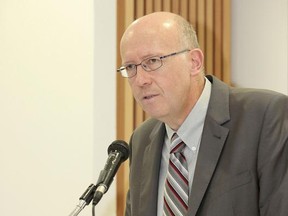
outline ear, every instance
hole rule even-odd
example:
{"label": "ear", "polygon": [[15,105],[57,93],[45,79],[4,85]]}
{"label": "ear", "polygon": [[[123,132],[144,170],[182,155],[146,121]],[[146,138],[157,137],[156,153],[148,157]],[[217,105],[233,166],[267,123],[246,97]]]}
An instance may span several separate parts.
{"label": "ear", "polygon": [[203,67],[204,63],[204,56],[202,50],[198,48],[196,48],[190,51],[190,52],[192,67],[192,71],[191,71],[193,75],[200,74],[198,73],[202,72]]}

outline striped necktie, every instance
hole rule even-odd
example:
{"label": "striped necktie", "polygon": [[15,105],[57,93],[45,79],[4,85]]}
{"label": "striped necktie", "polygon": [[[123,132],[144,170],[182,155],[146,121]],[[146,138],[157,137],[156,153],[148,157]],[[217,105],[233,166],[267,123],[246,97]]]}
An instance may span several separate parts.
{"label": "striped necktie", "polygon": [[164,198],[163,215],[168,216],[186,216],[188,211],[188,197],[189,193],[188,174],[187,162],[185,157],[183,151],[186,145],[178,136],[175,132],[171,140],[172,141],[167,175],[165,183],[164,194]]}

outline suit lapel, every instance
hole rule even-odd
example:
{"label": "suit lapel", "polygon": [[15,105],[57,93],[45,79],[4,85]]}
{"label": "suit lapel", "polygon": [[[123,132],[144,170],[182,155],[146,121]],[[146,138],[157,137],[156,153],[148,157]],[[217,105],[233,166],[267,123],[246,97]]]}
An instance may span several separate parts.
{"label": "suit lapel", "polygon": [[139,210],[139,215],[157,215],[158,193],[158,189],[159,175],[162,153],[162,147],[164,142],[165,132],[165,128],[163,123],[157,125],[151,133],[148,140],[146,141],[150,142],[145,149],[144,154],[143,161],[142,177],[140,185],[141,185],[141,190],[139,204],[140,209]]}
{"label": "suit lapel", "polygon": [[222,83],[217,79],[213,78],[209,76],[208,79],[213,83],[212,88],[210,100],[204,125],[202,137],[197,161],[191,193],[189,197],[189,210],[188,215],[196,215],[197,212],[202,201],[209,184],[213,176],[213,174],[217,166],[218,160],[222,151],[224,145],[229,132],[229,130],[221,125],[230,120],[229,107],[229,93],[228,86]]}
{"label": "suit lapel", "polygon": [[205,134],[203,134],[196,166],[192,188],[192,191],[189,198],[189,211],[191,215],[195,215],[201,203],[213,174],[216,167],[223,147],[228,134],[229,130],[218,125],[212,122],[212,120],[208,120]]}

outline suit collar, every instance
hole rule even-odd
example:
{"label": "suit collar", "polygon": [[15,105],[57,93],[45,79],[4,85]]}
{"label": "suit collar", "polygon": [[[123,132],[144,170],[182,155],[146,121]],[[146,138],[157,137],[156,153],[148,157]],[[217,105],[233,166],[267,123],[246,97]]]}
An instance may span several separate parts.
{"label": "suit collar", "polygon": [[162,151],[165,135],[165,128],[164,123],[158,122],[151,132],[148,140],[148,144],[144,150],[143,165],[144,170],[141,171],[145,178],[140,179],[141,183],[141,188],[139,204],[139,215],[157,215],[158,193],[159,172],[161,163]]}
{"label": "suit collar", "polygon": [[211,96],[206,117],[197,161],[191,193],[189,199],[189,210],[188,215],[196,215],[199,208],[207,190],[209,184],[212,178],[225,142],[229,132],[229,130],[223,126],[224,123],[230,120],[229,107],[229,87],[216,78],[212,76],[206,76],[212,84]]}
{"label": "suit collar", "polygon": [[206,75],[207,79],[212,83],[211,97],[209,103],[207,116],[209,116],[213,119],[220,125],[224,124],[225,122],[230,120],[229,103],[229,89],[228,85],[227,85],[215,77],[210,75]]}

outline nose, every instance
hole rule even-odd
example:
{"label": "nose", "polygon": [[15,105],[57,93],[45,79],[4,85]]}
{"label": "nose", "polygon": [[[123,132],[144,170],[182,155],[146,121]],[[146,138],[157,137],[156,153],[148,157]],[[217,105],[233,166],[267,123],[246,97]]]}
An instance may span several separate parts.
{"label": "nose", "polygon": [[143,69],[141,65],[140,64],[137,68],[137,74],[136,74],[134,82],[139,86],[145,86],[151,84],[152,80],[151,78],[151,74]]}

